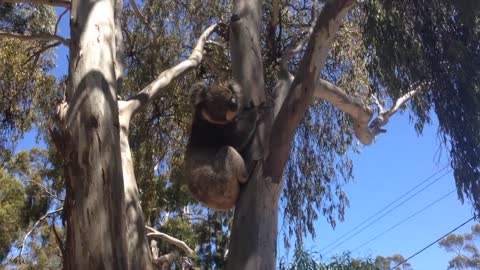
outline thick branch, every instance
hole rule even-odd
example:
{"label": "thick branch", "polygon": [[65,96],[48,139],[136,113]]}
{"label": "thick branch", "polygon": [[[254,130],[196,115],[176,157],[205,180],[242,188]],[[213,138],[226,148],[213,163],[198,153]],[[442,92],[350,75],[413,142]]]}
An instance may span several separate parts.
{"label": "thick branch", "polygon": [[70,43],[69,39],[67,39],[57,35],[47,34],[40,34],[24,35],[15,33],[11,33],[0,31],[0,39],[3,38],[13,38],[18,39],[24,41],[40,40],[47,41],[58,41],[68,47]]}
{"label": "thick branch", "polygon": [[370,144],[373,139],[372,135],[369,131],[368,125],[373,115],[373,110],[364,104],[359,100],[351,96],[335,85],[324,80],[320,79],[317,84],[314,94],[315,97],[326,100],[339,109],[348,114],[352,117],[354,124],[354,130],[357,137],[362,143],[367,145]]}
{"label": "thick branch", "polygon": [[353,5],[355,0],[339,0],[335,1],[328,1],[323,8],[317,20],[306,50],[299,65],[299,69],[288,94],[275,120],[272,132],[276,136],[271,136],[269,151],[264,170],[265,176],[271,176],[273,181],[280,182],[282,177],[284,168],[289,155],[291,146],[295,132],[305,112],[311,103],[318,79],[323,68],[336,33],[340,27],[343,18]]}
{"label": "thick branch", "polygon": [[50,216],[63,210],[63,207],[61,207],[57,209],[46,213],[46,214],[41,217],[40,218],[40,219],[36,221],[31,230],[30,229],[24,237],[24,238],[22,242],[21,248],[20,248],[18,257],[21,257],[25,244],[26,241],[29,236],[43,220]]}
{"label": "thick branch", "polygon": [[70,8],[71,6],[71,1],[61,0],[4,0],[5,2],[16,3],[26,3],[33,4],[46,5],[58,7],[63,7]]}
{"label": "thick branch", "polygon": [[127,113],[130,118],[158,95],[161,89],[169,85],[171,81],[187,70],[198,65],[202,61],[203,55],[203,49],[208,37],[213,33],[216,28],[217,24],[215,24],[206,29],[200,37],[189,58],[169,69],[164,71],[152,82],[137,94],[128,100],[125,105],[125,110],[121,113]]}
{"label": "thick branch", "polygon": [[184,242],[180,240],[168,235],[164,233],[162,233],[148,226],[144,226],[152,232],[147,234],[147,237],[152,238],[158,238],[176,246],[182,250],[188,255],[186,256],[190,256],[194,254],[194,251]]}
{"label": "thick branch", "polygon": [[317,16],[317,13],[315,9],[317,2],[318,1],[314,1],[312,5],[312,12],[311,25],[307,31],[303,32],[300,36],[287,47],[282,55],[280,62],[280,69],[278,81],[274,88],[275,99],[274,112],[274,120],[278,114],[289,91],[294,78],[294,76],[289,72],[288,67],[288,61],[302,50],[305,45],[310,38],[312,34],[314,29]]}

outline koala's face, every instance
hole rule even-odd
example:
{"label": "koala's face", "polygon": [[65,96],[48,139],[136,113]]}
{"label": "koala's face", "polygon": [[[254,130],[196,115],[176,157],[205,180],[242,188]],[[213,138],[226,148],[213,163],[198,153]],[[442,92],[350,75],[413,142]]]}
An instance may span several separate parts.
{"label": "koala's face", "polygon": [[196,90],[192,86],[192,97],[195,108],[195,110],[199,111],[202,118],[211,123],[218,124],[226,124],[232,121],[235,117],[240,108],[240,87],[235,83],[229,83],[226,85],[216,85],[208,87],[206,85]]}

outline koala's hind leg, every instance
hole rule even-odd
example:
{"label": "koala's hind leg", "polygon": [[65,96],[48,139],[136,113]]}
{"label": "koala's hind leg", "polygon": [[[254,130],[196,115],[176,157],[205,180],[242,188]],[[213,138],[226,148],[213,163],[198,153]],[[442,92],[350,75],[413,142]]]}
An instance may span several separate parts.
{"label": "koala's hind leg", "polygon": [[246,168],[242,156],[232,147],[228,146],[224,146],[215,153],[209,156],[198,157],[195,162],[189,162],[190,166],[188,166],[189,174],[189,188],[193,196],[198,200],[213,209],[220,210],[227,210],[233,208],[238,198],[240,187],[240,183],[246,182],[248,177]]}
{"label": "koala's hind leg", "polygon": [[231,146],[223,146],[217,153],[214,164],[215,168],[219,171],[223,172],[226,178],[233,180],[235,179],[237,182],[244,183],[248,180],[248,175],[246,167],[243,159],[239,153]]}

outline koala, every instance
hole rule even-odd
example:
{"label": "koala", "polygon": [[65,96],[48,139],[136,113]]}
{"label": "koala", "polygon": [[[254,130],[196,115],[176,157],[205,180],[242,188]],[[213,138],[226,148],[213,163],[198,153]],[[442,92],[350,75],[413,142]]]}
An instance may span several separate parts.
{"label": "koala", "polygon": [[209,86],[204,83],[197,83],[190,87],[190,100],[193,107],[193,117],[189,140],[187,146],[185,158],[189,189],[193,196],[202,203],[215,210],[227,210],[234,207],[238,197],[241,183],[245,183],[248,179],[248,174],[246,166],[241,154],[250,141],[255,131],[257,123],[257,113],[254,107],[246,105],[242,95],[242,88],[236,83],[232,81],[222,85]]}

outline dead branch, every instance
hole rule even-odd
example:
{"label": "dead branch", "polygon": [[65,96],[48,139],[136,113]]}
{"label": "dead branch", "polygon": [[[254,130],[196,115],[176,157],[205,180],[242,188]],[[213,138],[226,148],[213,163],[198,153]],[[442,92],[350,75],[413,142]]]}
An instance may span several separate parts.
{"label": "dead branch", "polygon": [[395,104],[388,110],[385,111],[380,104],[380,102],[376,102],[377,106],[379,106],[379,115],[372,121],[368,127],[370,133],[374,138],[378,135],[387,131],[381,128],[381,127],[387,124],[390,117],[398,111],[405,103],[416,95],[420,93],[431,84],[428,82],[416,82],[409,87],[410,90],[405,94],[396,100]]}
{"label": "dead branch", "polygon": [[11,33],[0,31],[0,38],[12,38],[24,41],[40,40],[45,41],[58,41],[68,47],[70,42],[70,40],[57,35],[47,34],[40,34],[24,35],[15,33]]}
{"label": "dead branch", "polygon": [[319,78],[314,94],[315,97],[326,100],[339,109],[351,116],[353,120],[355,135],[363,144],[370,145],[377,135],[386,131],[380,127],[387,124],[390,117],[394,114],[411,98],[425,89],[428,83],[415,83],[410,88],[411,90],[397,100],[392,108],[385,110],[377,98],[373,97],[374,102],[378,108],[379,114],[372,122],[373,110],[361,101],[349,95],[344,91],[333,84]]}
{"label": "dead branch", "polygon": [[70,8],[71,6],[71,1],[61,0],[4,0],[5,2],[16,3],[27,3],[32,4],[47,5],[51,6],[60,7]]}
{"label": "dead branch", "polygon": [[63,207],[61,207],[57,209],[46,213],[46,214],[41,217],[40,218],[40,219],[36,221],[31,230],[28,231],[23,240],[19,251],[19,255],[16,257],[21,257],[25,244],[26,241],[29,236],[43,220],[50,216],[63,210]]}
{"label": "dead branch", "polygon": [[184,242],[180,240],[166,234],[158,231],[151,227],[147,226],[144,226],[151,232],[147,234],[148,239],[149,238],[158,238],[176,246],[182,250],[188,255],[186,256],[190,256],[194,254],[194,251]]}
{"label": "dead branch", "polygon": [[189,69],[198,65],[202,60],[204,51],[203,49],[208,37],[216,30],[217,24],[215,24],[206,29],[200,37],[189,58],[169,69],[162,72],[156,79],[134,96],[125,102],[125,104],[119,105],[122,109],[121,114],[127,114],[125,117],[129,119],[140,110],[160,93],[160,90],[169,85],[171,81]]}

